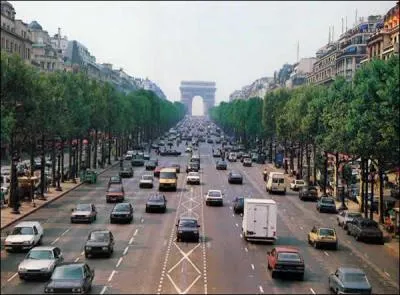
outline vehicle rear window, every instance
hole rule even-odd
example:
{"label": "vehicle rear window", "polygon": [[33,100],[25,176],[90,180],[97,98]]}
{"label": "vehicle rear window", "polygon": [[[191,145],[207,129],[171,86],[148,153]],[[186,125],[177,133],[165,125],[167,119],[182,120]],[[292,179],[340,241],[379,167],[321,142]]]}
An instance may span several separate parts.
{"label": "vehicle rear window", "polygon": [[111,181],[115,182],[119,182],[120,180],[120,178],[116,176],[112,176],[114,177],[111,177]]}
{"label": "vehicle rear window", "polygon": [[78,266],[70,265],[68,266],[62,266],[56,267],[52,276],[52,279],[70,279],[75,280],[82,279],[83,277],[83,270],[81,266],[77,265]]}
{"label": "vehicle rear window", "polygon": [[278,253],[278,260],[281,261],[297,262],[301,262],[301,258],[299,254],[295,253],[289,253],[281,252],[283,253]]}
{"label": "vehicle rear window", "polygon": [[196,227],[197,225],[197,221],[193,220],[180,220],[179,225],[179,226],[188,227]]}
{"label": "vehicle rear window", "polygon": [[117,186],[111,186],[108,188],[108,192],[121,192],[121,190],[122,192],[121,187]]}
{"label": "vehicle rear window", "polygon": [[160,178],[171,179],[176,179],[176,173],[172,172],[161,172],[160,174]]}
{"label": "vehicle rear window", "polygon": [[214,197],[220,197],[221,196],[220,192],[212,191],[211,190],[208,194],[209,196]]}
{"label": "vehicle rear window", "polygon": [[91,205],[89,204],[78,204],[76,208],[76,211],[91,211]]}
{"label": "vehicle rear window", "polygon": [[199,174],[195,172],[189,172],[188,176],[199,176]]}
{"label": "vehicle rear window", "polygon": [[320,235],[323,236],[334,236],[335,234],[333,229],[320,229],[319,232]]}
{"label": "vehicle rear window", "polygon": [[362,217],[362,214],[358,213],[348,213],[348,217],[351,218]]}
{"label": "vehicle rear window", "polygon": [[141,177],[143,178],[141,179],[146,180],[151,180],[154,178],[150,175],[145,175]]}
{"label": "vehicle rear window", "polygon": [[323,203],[330,204],[334,204],[334,200],[329,198],[321,198],[321,202]]}
{"label": "vehicle rear window", "polygon": [[117,204],[114,208],[114,211],[129,211],[130,209],[130,208],[129,204],[119,203],[121,204]]}
{"label": "vehicle rear window", "polygon": [[344,278],[343,276],[345,282],[366,282],[367,280],[365,274],[359,273],[347,273],[349,274],[344,274]]}
{"label": "vehicle rear window", "polygon": [[103,232],[92,232],[90,236],[90,240],[97,241],[108,241],[109,239],[109,233]]}
{"label": "vehicle rear window", "polygon": [[158,195],[153,195],[149,197],[149,200],[152,201],[161,201],[163,200],[162,196]]}
{"label": "vehicle rear window", "polygon": [[273,178],[272,181],[274,183],[284,183],[284,179],[282,178]]}
{"label": "vehicle rear window", "polygon": [[54,259],[53,254],[51,250],[31,250],[28,255],[27,258],[28,259],[48,259]]}

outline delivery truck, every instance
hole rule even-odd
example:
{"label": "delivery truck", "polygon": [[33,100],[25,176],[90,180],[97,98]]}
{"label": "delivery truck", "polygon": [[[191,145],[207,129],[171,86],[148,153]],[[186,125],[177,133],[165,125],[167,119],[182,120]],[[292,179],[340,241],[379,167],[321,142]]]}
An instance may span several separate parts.
{"label": "delivery truck", "polygon": [[247,241],[265,241],[274,243],[277,239],[277,206],[275,201],[271,199],[264,199],[244,198],[244,206],[242,226],[242,232],[243,238]]}

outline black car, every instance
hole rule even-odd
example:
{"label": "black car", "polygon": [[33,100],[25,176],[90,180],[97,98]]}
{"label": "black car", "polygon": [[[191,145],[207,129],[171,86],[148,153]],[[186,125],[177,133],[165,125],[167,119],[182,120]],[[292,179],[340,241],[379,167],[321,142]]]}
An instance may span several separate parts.
{"label": "black car", "polygon": [[165,151],[161,151],[160,154],[162,156],[180,156],[181,154],[182,153],[176,150],[163,150]]}
{"label": "black car", "polygon": [[132,177],[133,177],[133,172],[134,174],[132,167],[123,167],[119,172],[119,176],[122,178],[129,177],[127,178]]}
{"label": "black car", "polygon": [[144,166],[145,164],[145,160],[141,157],[137,157],[133,159],[132,158],[131,164],[133,167],[137,167]]}
{"label": "black car", "polygon": [[95,273],[94,269],[91,269],[88,264],[84,263],[62,263],[56,267],[52,275],[50,281],[46,285],[44,289],[44,293],[49,294],[60,294],[58,293],[69,294],[67,293],[74,294],[78,293],[81,294],[86,294],[91,290],[94,277]]}
{"label": "black car", "polygon": [[207,138],[207,143],[212,144],[213,142],[213,141],[210,137],[208,140]]}
{"label": "black car", "polygon": [[244,206],[244,197],[236,197],[233,201],[233,210],[235,214],[243,214]]}
{"label": "black car", "polygon": [[308,185],[301,187],[299,191],[299,199],[301,200],[305,200],[318,201],[318,197],[317,188],[314,186],[306,186]]}
{"label": "black car", "polygon": [[146,162],[145,167],[146,170],[151,170],[151,171],[155,169],[157,165],[156,164],[154,161],[150,160]]}
{"label": "black car", "polygon": [[166,212],[166,207],[167,201],[164,195],[160,194],[154,194],[156,195],[151,195],[146,203],[146,207],[145,212],[148,213],[155,211],[158,211],[164,213]]}
{"label": "black car", "polygon": [[188,164],[186,168],[186,171],[187,173],[192,172],[199,172],[199,164],[195,162],[192,162]]}
{"label": "black car", "polygon": [[227,164],[224,160],[220,160],[218,161],[217,161],[216,165],[216,169],[219,170],[226,170],[227,168]]}
{"label": "black car", "polygon": [[114,239],[111,231],[104,229],[96,230],[91,231],[85,244],[84,250],[86,259],[90,256],[106,254],[110,258],[112,254],[114,249]]}
{"label": "black car", "polygon": [[380,244],[384,244],[384,240],[383,233],[379,227],[378,223],[373,220],[367,218],[361,217],[357,217],[359,218],[355,218],[350,222],[348,222],[347,227],[347,234],[355,237],[356,241],[372,241],[376,242]]}
{"label": "black car", "polygon": [[333,198],[331,197],[321,197],[318,201],[316,207],[316,208],[320,213],[325,212],[333,213],[337,213],[337,210],[335,202]]}
{"label": "black car", "polygon": [[112,176],[109,178],[108,185],[109,187],[112,184],[122,184],[122,178],[118,175],[114,176]]}
{"label": "black car", "polygon": [[177,227],[176,234],[177,241],[193,241],[198,242],[199,240],[199,229],[197,229],[201,226],[199,225],[197,219],[193,217],[180,217],[176,226]]}
{"label": "black car", "polygon": [[228,175],[228,182],[231,184],[237,183],[238,184],[242,184],[243,182],[243,178],[241,174],[239,172],[235,171],[230,171]]}
{"label": "black car", "polygon": [[110,214],[110,223],[119,222],[128,222],[128,223],[132,222],[133,218],[133,206],[129,203],[126,202],[122,203],[117,203],[112,210]]}

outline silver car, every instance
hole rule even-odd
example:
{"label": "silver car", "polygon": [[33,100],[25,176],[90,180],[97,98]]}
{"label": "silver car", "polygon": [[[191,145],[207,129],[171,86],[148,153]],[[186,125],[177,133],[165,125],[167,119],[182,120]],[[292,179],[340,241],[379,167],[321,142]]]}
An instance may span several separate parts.
{"label": "silver car", "polygon": [[154,179],[152,175],[143,175],[140,180],[139,185],[140,188],[145,187],[149,188],[153,188],[153,179]]}
{"label": "silver car", "polygon": [[60,248],[51,246],[39,246],[31,249],[22,262],[18,265],[18,273],[20,278],[24,280],[28,279],[39,278],[44,278],[49,279],[53,272],[56,265],[60,264],[64,260]]}
{"label": "silver car", "polygon": [[90,203],[91,204],[78,204],[75,209],[72,209],[71,218],[71,223],[84,221],[87,222],[92,222],[96,220],[97,215],[97,211],[95,207],[95,205]]}

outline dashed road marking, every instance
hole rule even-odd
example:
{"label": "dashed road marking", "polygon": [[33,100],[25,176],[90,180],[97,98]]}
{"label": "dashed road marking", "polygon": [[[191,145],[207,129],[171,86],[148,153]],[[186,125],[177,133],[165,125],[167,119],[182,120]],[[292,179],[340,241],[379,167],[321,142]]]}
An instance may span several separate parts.
{"label": "dashed road marking", "polygon": [[57,237],[51,244],[52,245],[54,245],[60,238],[61,237]]}
{"label": "dashed road marking", "polygon": [[68,231],[69,233],[70,229],[69,227],[68,229],[64,231],[61,235],[62,236],[64,236]]}
{"label": "dashed road marking", "polygon": [[385,274],[390,277],[390,274],[388,272],[384,271]]}
{"label": "dashed road marking", "polygon": [[312,294],[316,294],[316,293],[311,287],[310,290],[312,293]]}
{"label": "dashed road marking", "polygon": [[236,215],[232,214],[233,217]]}
{"label": "dashed road marking", "polygon": [[304,229],[301,225],[300,228],[302,231]]}
{"label": "dashed road marking", "polygon": [[77,262],[80,258],[81,257],[77,257],[74,261],[75,262]]}
{"label": "dashed road marking", "polygon": [[100,294],[104,294],[107,288],[107,286],[104,286],[101,291]]}
{"label": "dashed road marking", "polygon": [[123,257],[120,257],[116,265],[116,268],[118,268],[121,263],[123,259]]}
{"label": "dashed road marking", "polygon": [[243,236],[244,235],[240,234],[240,238],[243,238]]}
{"label": "dashed road marking", "polygon": [[239,226],[237,222],[235,225],[237,228]]}
{"label": "dashed road marking", "polygon": [[264,291],[261,285],[259,287],[260,292],[263,293],[264,293]]}
{"label": "dashed road marking", "polygon": [[129,248],[129,246],[127,246],[124,250],[123,255],[127,255],[126,254]]}
{"label": "dashed road marking", "polygon": [[131,239],[129,240],[129,244],[130,246],[133,242],[134,238],[132,236]]}
{"label": "dashed road marking", "polygon": [[247,253],[248,251],[247,247],[246,246],[244,249]]}
{"label": "dashed road marking", "polygon": [[253,270],[255,269],[254,264],[251,264],[252,271]]}
{"label": "dashed road marking", "polygon": [[80,255],[84,255],[84,251],[82,251]]}
{"label": "dashed road marking", "polygon": [[108,279],[108,281],[109,283],[112,279],[116,271],[114,270],[113,270],[110,275]]}
{"label": "dashed road marking", "polygon": [[329,255],[325,250],[324,253],[326,256],[330,256]]}
{"label": "dashed road marking", "polygon": [[16,273],[8,279],[7,282],[9,282],[13,279],[19,274],[17,273]]}
{"label": "dashed road marking", "polygon": [[[136,229],[133,235],[134,236],[136,236],[138,232],[138,229]],[[143,220],[143,219],[142,218],[142,220]]]}

